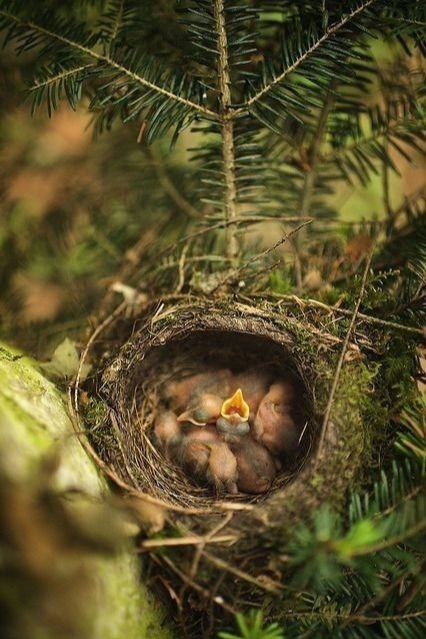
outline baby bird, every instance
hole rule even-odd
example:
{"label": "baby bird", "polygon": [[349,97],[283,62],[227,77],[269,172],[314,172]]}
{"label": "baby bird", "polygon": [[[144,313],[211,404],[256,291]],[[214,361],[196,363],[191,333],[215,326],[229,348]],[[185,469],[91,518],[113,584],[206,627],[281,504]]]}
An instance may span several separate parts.
{"label": "baby bird", "polygon": [[296,450],[298,443],[298,429],[291,415],[291,403],[294,397],[294,390],[291,384],[283,380],[273,384],[268,392],[261,401],[254,421],[252,434],[254,438],[265,446],[273,455],[290,454]]}
{"label": "baby bird", "polygon": [[172,409],[178,412],[183,411],[194,398],[204,393],[209,393],[219,395],[223,398],[229,395],[231,388],[232,372],[228,369],[218,369],[195,374],[180,380],[169,382],[166,386],[164,392],[164,397],[169,403]]}
{"label": "baby bird", "polygon": [[250,428],[248,421],[250,409],[244,398],[240,387],[232,396],[224,401],[221,407],[220,414],[217,420],[216,424],[218,432],[222,435],[224,440],[227,442],[237,441],[248,433]]}
{"label": "baby bird", "polygon": [[214,426],[206,426],[204,427],[191,427],[189,431],[183,440],[180,452],[180,461],[183,466],[198,479],[204,479],[216,488],[217,492],[229,491],[233,493],[237,492],[236,482],[237,472],[237,465],[235,457],[229,448],[221,439]]}
{"label": "baby bird", "polygon": [[227,397],[231,393],[233,382],[233,376],[230,370],[225,368],[211,371],[209,375],[199,386],[198,392],[207,392],[221,396],[222,398]]}
{"label": "baby bird", "polygon": [[210,448],[210,453],[206,475],[207,481],[215,487],[217,493],[228,492],[234,494],[238,492],[237,483],[238,472],[237,471],[237,460],[227,444],[223,442],[214,442],[206,445]]}
{"label": "baby bird", "polygon": [[204,392],[203,393],[194,395],[189,404],[188,409],[179,415],[178,422],[189,422],[195,425],[202,426],[207,424],[216,422],[221,413],[223,401],[221,397],[212,393]]}
{"label": "baby bird", "polygon": [[196,477],[201,478],[205,472],[209,463],[210,453],[209,444],[220,441],[220,437],[214,426],[197,427],[190,425],[183,425],[185,434],[183,438],[179,453],[178,460],[189,472],[193,473]]}
{"label": "baby bird", "polygon": [[172,409],[178,412],[182,412],[188,404],[192,394],[197,388],[208,381],[210,376],[210,372],[205,372],[203,373],[195,374],[180,380],[167,383],[164,390],[164,399],[169,402]]}
{"label": "baby bird", "polygon": [[250,370],[238,374],[234,377],[236,385],[236,388],[241,388],[244,395],[245,400],[249,406],[250,410],[250,419],[253,419],[258,409],[260,403],[262,399],[268,391],[271,380],[271,375],[264,371],[258,371]]}
{"label": "baby bird", "polygon": [[250,437],[244,437],[239,444],[231,447],[237,461],[238,476],[237,485],[239,490],[246,493],[259,494],[267,492],[270,487],[272,482],[276,475],[277,470],[275,462],[272,456],[266,448],[254,440]]}
{"label": "baby bird", "polygon": [[163,450],[165,453],[167,458],[169,458],[173,448],[181,441],[181,429],[176,416],[172,411],[163,411],[158,416],[155,422],[154,429],[155,440]]}

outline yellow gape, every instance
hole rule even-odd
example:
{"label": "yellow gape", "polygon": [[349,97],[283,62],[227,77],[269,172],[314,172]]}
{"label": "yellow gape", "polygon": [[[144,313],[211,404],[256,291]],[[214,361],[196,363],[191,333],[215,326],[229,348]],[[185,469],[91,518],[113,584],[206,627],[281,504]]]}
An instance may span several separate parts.
{"label": "yellow gape", "polygon": [[243,394],[241,389],[239,388],[232,396],[224,401],[222,405],[221,412],[221,416],[226,419],[234,415],[239,415],[243,421],[247,421],[249,417],[250,410],[248,405],[244,399]]}

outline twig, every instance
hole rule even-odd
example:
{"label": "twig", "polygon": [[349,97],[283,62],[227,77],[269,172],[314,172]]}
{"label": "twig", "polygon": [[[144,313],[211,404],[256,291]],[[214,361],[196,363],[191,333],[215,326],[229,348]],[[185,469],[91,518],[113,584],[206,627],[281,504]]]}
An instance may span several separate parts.
{"label": "twig", "polygon": [[199,212],[192,205],[178,190],[175,186],[165,170],[162,162],[158,159],[152,146],[145,144],[144,149],[149,159],[156,171],[160,183],[164,190],[175,204],[189,217],[196,219],[199,217]]}
{"label": "twig", "polygon": [[327,429],[335,395],[348,346],[355,326],[360,306],[364,293],[373,255],[375,244],[373,243],[369,253],[364,271],[360,290],[350,324],[345,337],[336,369],[326,409],[323,420],[316,458],[317,463],[321,455],[323,445]]}
{"label": "twig", "polygon": [[279,617],[286,618],[300,618],[317,619],[330,621],[335,620],[341,620],[346,622],[345,626],[353,622],[357,622],[369,624],[373,622],[394,621],[421,617],[426,614],[426,610],[422,610],[398,615],[383,615],[371,616],[355,614],[347,615],[340,613],[325,613],[312,611],[295,611],[283,612]]}
{"label": "twig", "polygon": [[[227,220],[223,220],[204,228],[186,235],[170,244],[156,254],[157,259],[170,252],[176,249],[176,246],[186,242],[200,237],[213,231],[235,225],[254,224],[266,221],[273,218],[265,218],[267,219],[256,217],[253,218],[249,217],[244,218],[239,218],[228,221]],[[292,221],[296,222],[300,219],[292,217],[293,218],[279,218],[279,221]],[[308,223],[312,222],[311,217],[305,222]]]}
{"label": "twig", "polygon": [[[308,150],[308,162],[309,166],[304,178],[299,209],[299,213],[301,218],[307,217],[310,213],[312,200],[318,172],[318,163],[319,155],[325,132],[328,119],[333,103],[336,81],[332,81],[319,117],[318,124],[311,144]],[[303,278],[302,263],[300,255],[300,235],[297,235],[293,241],[295,260],[296,288],[299,294],[303,286]]]}
{"label": "twig", "polygon": [[210,531],[205,537],[205,543],[198,546],[194,555],[193,561],[191,566],[190,575],[194,577],[198,569],[198,568],[202,554],[205,548],[206,543],[208,543],[214,538],[226,527],[233,517],[233,513],[228,513],[221,522]]}
{"label": "twig", "polygon": [[175,294],[179,294],[181,292],[185,282],[185,262],[186,256],[190,246],[188,242],[184,247],[181,254],[178,265],[178,272],[179,276],[177,285],[175,290]]}
{"label": "twig", "polygon": [[284,588],[283,584],[271,581],[268,583],[260,581],[248,573],[239,569],[220,558],[210,554],[206,550],[202,554],[212,564],[219,568],[227,571],[240,579],[249,583],[257,587],[258,589],[275,594],[281,593]]}
{"label": "twig", "polygon": [[[289,295],[274,293],[268,293],[268,296],[293,301],[301,307],[311,307],[321,309],[328,312],[339,313],[348,316],[352,316],[353,312],[347,309],[338,308],[313,299],[304,299],[294,295]],[[383,320],[379,318],[361,313],[358,313],[358,319],[369,323],[387,327],[402,331],[409,332],[423,336],[424,334],[422,329],[401,324],[387,320]]]}
{"label": "twig", "polygon": [[287,233],[271,246],[270,246],[264,251],[253,256],[246,262],[226,275],[214,288],[211,292],[214,293],[228,282],[235,279],[255,262],[267,256],[281,246],[298,231],[312,222],[312,219],[306,221]]}
{"label": "twig", "polygon": [[[236,185],[235,153],[234,142],[234,122],[227,117],[232,103],[228,53],[228,46],[224,8],[224,0],[213,0],[213,8],[216,25],[218,54],[217,63],[218,84],[220,95],[220,120],[222,143],[223,166],[225,182],[225,218],[227,222],[235,220],[237,216],[236,205],[237,194]],[[227,233],[226,254],[230,259],[235,260],[238,254],[238,246],[235,227],[230,226]]]}
{"label": "twig", "polygon": [[204,547],[206,544],[210,544],[234,542],[238,539],[238,536],[229,534],[230,535],[218,535],[213,537],[205,536],[189,535],[184,537],[178,538],[151,539],[141,542],[140,547],[141,549],[148,550],[165,547],[192,546],[192,545]]}
{"label": "twig", "polygon": [[[161,560],[185,583],[208,599],[211,599],[211,594],[209,590],[201,586],[192,579],[177,567],[167,555],[162,555]],[[228,604],[224,601],[222,597],[217,596],[212,598],[213,602],[232,614],[235,615],[236,611]]]}
{"label": "twig", "polygon": [[212,294],[215,292],[230,280],[234,280],[255,262],[265,257],[282,245],[293,236],[301,229],[311,223],[313,219],[310,219],[302,223],[282,237],[276,243],[260,253],[254,256],[244,264],[228,273],[217,285],[213,290]]}

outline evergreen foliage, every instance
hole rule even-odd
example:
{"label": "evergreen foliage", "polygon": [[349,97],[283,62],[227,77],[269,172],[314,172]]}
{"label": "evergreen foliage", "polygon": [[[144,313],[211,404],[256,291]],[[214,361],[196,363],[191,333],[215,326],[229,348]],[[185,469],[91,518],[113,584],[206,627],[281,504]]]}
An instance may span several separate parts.
{"label": "evergreen foliage", "polygon": [[[426,6],[422,0],[289,0],[261,2],[254,0],[183,0],[177,3],[124,0],[74,2],[66,9],[61,2],[46,2],[44,9],[21,0],[0,0],[0,25],[6,44],[13,44],[20,55],[35,50],[40,64],[30,92],[34,111],[45,104],[50,116],[63,98],[75,109],[82,99],[88,103],[97,133],[110,129],[118,121],[133,122],[149,144],[165,136],[172,146],[188,127],[197,133],[188,179],[195,222],[228,228],[225,239],[211,231],[202,247],[216,254],[219,270],[242,258],[244,250],[239,232],[260,219],[320,220],[312,237],[337,217],[330,196],[342,182],[365,185],[376,175],[382,176],[385,217],[361,229],[362,233],[379,235],[383,243],[361,311],[414,327],[424,325],[426,245],[423,191],[410,195],[398,210],[389,204],[388,174],[398,171],[395,156],[410,162],[423,149],[424,119],[422,100],[424,37]],[[417,341],[390,331],[387,349],[379,364],[395,412],[389,416],[389,437],[394,440],[393,450],[365,484],[353,491],[345,516],[325,507],[296,529],[292,540],[280,549],[286,559],[292,594],[283,598],[281,623],[285,638],[416,639],[425,635],[421,538],[425,531],[424,476],[425,432],[424,411],[415,382],[422,380],[416,355]],[[295,284],[300,287],[317,246],[295,244],[296,262],[287,273],[276,273],[269,281],[279,294]],[[238,616],[239,636],[266,639],[282,636],[276,625],[263,627],[263,616],[253,613],[248,619]],[[344,282],[331,281],[324,298],[351,306],[360,284],[352,271]],[[392,55],[384,64],[377,60],[375,46],[384,41]],[[321,252],[334,254],[335,246],[321,240]],[[217,255],[219,242],[225,242],[226,258],[222,260]],[[166,282],[155,272],[157,287]]]}

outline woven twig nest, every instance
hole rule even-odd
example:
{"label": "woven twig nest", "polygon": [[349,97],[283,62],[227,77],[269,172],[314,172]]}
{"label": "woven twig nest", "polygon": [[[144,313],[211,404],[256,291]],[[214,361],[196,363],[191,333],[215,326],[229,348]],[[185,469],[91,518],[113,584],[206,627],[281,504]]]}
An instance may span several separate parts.
{"label": "woven twig nest", "polygon": [[[232,536],[232,542],[217,543],[209,556],[219,570],[226,558],[226,567],[243,559],[256,584],[256,574],[264,575],[271,556],[267,549],[259,553],[260,536],[266,535],[270,543],[276,533],[280,538],[291,533],[296,521],[305,517],[323,501],[339,502],[368,452],[371,436],[363,415],[372,378],[356,343],[350,344],[347,359],[335,399],[320,456],[317,449],[322,419],[346,326],[324,322],[323,315],[303,315],[295,308],[282,308],[276,303],[232,299],[215,301],[193,298],[173,298],[161,303],[153,303],[141,310],[116,314],[103,331],[98,331],[93,356],[96,373],[86,385],[93,406],[86,423],[91,444],[107,469],[135,494],[149,495],[167,508],[174,533],[204,535],[212,531],[227,513],[226,532]],[[254,496],[245,494],[219,496],[208,486],[202,486],[191,480],[180,467],[167,460],[152,440],[152,430],[161,395],[161,388],[168,381],[213,364],[239,371],[266,363],[277,375],[292,379],[297,394],[296,417],[303,429],[303,437],[297,454],[278,476],[267,494]],[[179,548],[179,570],[185,575],[193,560],[194,546]]]}

